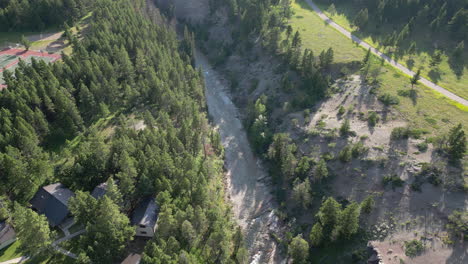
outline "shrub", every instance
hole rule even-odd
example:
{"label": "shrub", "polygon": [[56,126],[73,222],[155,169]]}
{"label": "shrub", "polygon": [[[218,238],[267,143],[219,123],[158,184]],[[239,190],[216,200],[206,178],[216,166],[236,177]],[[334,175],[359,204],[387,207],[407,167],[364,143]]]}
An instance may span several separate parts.
{"label": "shrub", "polygon": [[424,249],[424,247],[421,241],[417,240],[413,240],[409,241],[405,241],[405,255],[409,256],[410,257],[414,257],[420,254],[421,254]]}
{"label": "shrub", "polygon": [[380,118],[378,114],[376,112],[372,111],[368,113],[368,122],[369,126],[373,127],[379,122]]}
{"label": "shrub", "polygon": [[458,211],[460,210],[456,210],[452,212],[452,213],[448,218],[448,223],[446,227],[450,232],[452,236],[461,236],[462,241],[463,240],[468,240],[468,212]]}
{"label": "shrub", "polygon": [[352,150],[350,146],[346,146],[339,152],[338,157],[340,161],[345,163],[351,161],[352,155]]}
{"label": "shrub", "polygon": [[424,142],[419,143],[416,145],[419,151],[422,152],[426,152],[428,148],[428,146],[427,142],[424,141]]}
{"label": "shrub", "polygon": [[426,178],[428,182],[436,186],[440,185],[441,183],[440,175],[442,174],[442,170],[436,166],[432,164],[426,163],[425,162],[422,166],[421,172],[417,175],[422,179],[423,182],[425,177]]}
{"label": "shrub", "polygon": [[418,139],[422,136],[421,135],[429,133],[427,130],[415,128],[403,127],[397,127],[392,130],[391,137],[392,140],[405,139],[411,138]]}
{"label": "shrub", "polygon": [[391,95],[387,93],[383,94],[378,97],[379,101],[381,101],[384,105],[388,106],[393,105],[398,105],[400,102],[399,98],[395,96]]}
{"label": "shrub", "polygon": [[341,127],[340,128],[340,135],[343,136],[347,136],[350,132],[350,123],[348,119],[346,119],[343,123]]}
{"label": "shrub", "polygon": [[367,214],[371,212],[375,204],[374,197],[372,195],[368,195],[361,203],[361,209],[364,213],[368,213]]}
{"label": "shrub", "polygon": [[408,134],[408,128],[400,127],[396,127],[398,128],[394,128],[391,133],[391,139],[394,140],[403,139],[407,139],[409,137]]}
{"label": "shrub", "polygon": [[346,111],[344,107],[342,106],[341,105],[338,111],[338,115],[340,116],[343,115]]}
{"label": "shrub", "polygon": [[404,182],[399,176],[395,175],[388,175],[383,177],[383,182],[384,186],[388,186],[386,185],[391,184],[392,188],[393,189],[397,187],[402,187]]}
{"label": "shrub", "polygon": [[337,134],[335,130],[332,130],[330,131],[326,133],[325,132],[324,138],[329,141],[331,141],[337,138]]}
{"label": "shrub", "polygon": [[354,144],[351,151],[352,151],[352,156],[355,158],[359,157],[362,153],[363,154],[368,151],[368,148],[364,146],[362,142],[357,142],[359,143]]}

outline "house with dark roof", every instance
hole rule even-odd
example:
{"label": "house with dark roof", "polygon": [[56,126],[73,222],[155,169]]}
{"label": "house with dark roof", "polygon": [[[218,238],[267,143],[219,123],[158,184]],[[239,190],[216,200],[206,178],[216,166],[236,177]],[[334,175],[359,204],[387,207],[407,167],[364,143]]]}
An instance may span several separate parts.
{"label": "house with dark roof", "polygon": [[154,198],[147,198],[140,203],[134,211],[131,218],[131,223],[136,226],[136,236],[145,237],[153,237],[155,233],[156,225],[158,217],[159,209],[156,203]]}
{"label": "house with dark roof", "polygon": [[7,223],[4,221],[5,222],[0,222],[0,250],[1,250],[16,241],[16,234],[12,226]]}
{"label": "house with dark roof", "polygon": [[107,192],[108,185],[107,182],[104,182],[95,187],[90,195],[96,199],[102,198]]}
{"label": "house with dark roof", "polygon": [[67,217],[69,213],[68,206],[68,202],[70,198],[74,196],[73,192],[60,183],[57,183],[42,187],[39,191],[38,191],[30,202],[32,209],[46,216],[51,226],[54,227],[62,223]]}

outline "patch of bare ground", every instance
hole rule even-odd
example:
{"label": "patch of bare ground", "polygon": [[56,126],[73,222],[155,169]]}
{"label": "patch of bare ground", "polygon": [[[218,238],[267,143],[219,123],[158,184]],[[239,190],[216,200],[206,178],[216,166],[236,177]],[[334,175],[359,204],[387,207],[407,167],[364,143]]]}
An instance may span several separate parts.
{"label": "patch of bare ground", "polygon": [[[302,154],[318,158],[326,152],[337,157],[340,150],[346,145],[361,142],[369,149],[365,154],[346,163],[334,159],[327,164],[332,175],[329,194],[344,200],[360,202],[369,195],[375,196],[376,206],[371,215],[365,215],[365,229],[369,229],[374,239],[373,244],[379,251],[383,258],[384,263],[466,263],[468,250],[466,245],[449,246],[442,241],[447,235],[444,228],[448,215],[454,210],[468,210],[468,202],[466,194],[457,188],[463,181],[463,169],[449,167],[445,159],[436,154],[430,143],[426,151],[419,151],[417,145],[423,139],[391,140],[392,130],[397,127],[404,127],[408,124],[400,118],[398,113],[383,106],[370,92],[371,87],[361,83],[359,76],[352,76],[346,80],[338,80],[334,86],[335,94],[315,107],[310,114],[299,112],[288,114],[280,128],[284,132],[289,132]],[[438,187],[424,182],[418,192],[411,187],[411,183],[415,182],[424,162],[434,164],[442,170],[440,177],[442,182]],[[404,254],[403,243],[413,239],[423,240],[427,248],[421,255],[411,259]],[[405,181],[401,187],[384,187],[383,177],[394,175]],[[345,120],[349,121],[350,129],[355,136],[343,137],[338,132]],[[369,125],[368,116],[370,111],[376,112],[380,117],[380,121],[374,126]],[[305,223],[313,223],[311,214],[298,220]]]}

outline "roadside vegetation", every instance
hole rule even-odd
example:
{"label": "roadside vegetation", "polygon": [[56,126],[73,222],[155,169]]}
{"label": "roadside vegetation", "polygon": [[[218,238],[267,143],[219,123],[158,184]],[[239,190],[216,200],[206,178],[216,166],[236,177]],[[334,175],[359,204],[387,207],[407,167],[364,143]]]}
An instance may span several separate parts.
{"label": "roadside vegetation", "polygon": [[[440,132],[447,130],[447,124],[453,124],[462,123],[465,127],[468,126],[468,119],[466,113],[468,109],[448,99],[428,88],[420,84],[416,85],[412,96],[411,93],[411,87],[410,76],[406,76],[390,66],[386,64],[382,65],[381,60],[375,56],[370,55],[368,61],[369,66],[364,75],[371,83],[375,82],[376,90],[380,100],[387,104],[396,108],[400,113],[402,118],[414,125],[414,127],[422,128]],[[292,27],[300,32],[303,48],[311,49],[315,54],[325,49],[333,47],[334,53],[334,71],[340,72],[345,67],[347,73],[362,74],[361,69],[354,67],[354,73],[352,69],[353,62],[357,62],[366,61],[366,51],[357,46],[348,39],[332,28],[326,25],[304,1],[297,1],[291,5],[294,13],[290,21]],[[436,120],[436,122],[427,122],[428,119]]]}
{"label": "roadside vegetation", "polygon": [[466,99],[468,95],[466,84],[468,80],[468,72],[466,63],[468,56],[465,46],[468,40],[468,36],[466,32],[468,12],[463,1],[403,1],[397,6],[395,1],[390,1],[379,7],[374,1],[345,1],[315,0],[314,2],[331,18],[337,23],[353,33],[358,37],[385,53],[415,72],[419,69],[424,77],[452,92]]}

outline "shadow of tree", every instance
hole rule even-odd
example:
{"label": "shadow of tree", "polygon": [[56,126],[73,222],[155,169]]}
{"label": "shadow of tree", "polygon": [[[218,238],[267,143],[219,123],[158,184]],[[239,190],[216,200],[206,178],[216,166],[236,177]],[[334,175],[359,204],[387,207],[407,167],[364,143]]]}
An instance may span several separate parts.
{"label": "shadow of tree", "polygon": [[428,75],[431,80],[432,81],[437,84],[441,79],[441,75],[439,69],[431,69],[431,70],[428,74]]}
{"label": "shadow of tree", "polygon": [[464,68],[467,66],[464,62],[463,58],[452,56],[450,56],[448,62],[450,67],[453,72],[457,77],[458,80],[460,80],[463,75]]}
{"label": "shadow of tree", "polygon": [[406,62],[406,66],[407,64],[408,69],[412,70],[414,68],[415,64],[415,63],[414,59],[410,59],[412,58],[408,59]]}

